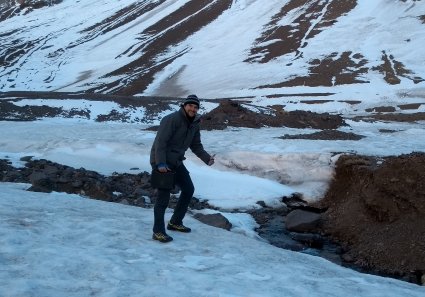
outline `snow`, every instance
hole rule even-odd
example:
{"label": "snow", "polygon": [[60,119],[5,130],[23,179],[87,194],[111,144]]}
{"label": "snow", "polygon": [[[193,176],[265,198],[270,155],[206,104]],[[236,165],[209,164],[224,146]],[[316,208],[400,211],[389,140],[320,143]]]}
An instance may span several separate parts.
{"label": "snow", "polygon": [[[401,78],[401,84],[390,88],[381,75],[372,71],[363,77],[371,84],[344,85],[337,88],[323,87],[307,87],[254,89],[260,85],[267,85],[286,81],[295,76],[308,75],[308,62],[313,59],[320,59],[333,53],[352,52],[351,56],[360,52],[368,62],[369,68],[379,65],[384,51],[412,71],[412,76],[425,77],[425,63],[420,52],[425,40],[419,15],[425,15],[425,5],[414,1],[378,1],[358,0],[355,8],[345,15],[339,17],[332,27],[317,34],[301,49],[303,55],[294,60],[293,52],[265,63],[251,63],[243,62],[249,57],[251,48],[257,45],[258,39],[271,19],[281,11],[283,1],[271,0],[252,1],[236,1],[215,20],[180,43],[170,47],[155,59],[159,62],[174,57],[178,53],[184,53],[154,76],[154,81],[140,95],[183,96],[194,92],[208,98],[255,96],[259,98],[276,93],[301,93],[336,92],[330,99],[360,99],[378,104],[385,101],[385,97],[398,98],[397,93],[405,90],[410,91],[420,87],[407,78]],[[88,33],[83,30],[104,21],[135,2],[130,0],[115,1],[111,0],[99,1],[81,0],[77,2],[68,0],[49,7],[37,9],[28,14],[24,13],[2,22],[0,40],[3,45],[0,54],[6,54],[11,63],[0,72],[7,80],[1,81],[2,91],[24,90],[71,91],[83,91],[99,84],[120,80],[118,87],[126,83],[126,77],[111,77],[107,75],[141,57],[145,45],[165,32],[159,32],[154,36],[141,36],[141,32],[187,4],[187,0],[165,1],[147,13],[124,25],[109,31],[103,26]],[[14,53],[8,53],[7,49],[12,41],[24,47],[26,43],[36,43],[36,48],[25,53],[18,61],[14,61]],[[277,22],[280,26],[293,25],[293,21],[307,9],[307,5],[289,11]],[[20,26],[19,40],[10,40],[9,34],[15,30],[18,22]],[[159,1],[139,1],[138,9]],[[355,93],[361,94],[363,98],[352,98]],[[326,5],[321,13],[326,13]]]}
{"label": "snow", "polygon": [[74,195],[53,192],[49,194],[24,191],[29,185],[2,183],[0,187],[0,233],[1,237],[0,254],[0,294],[5,297],[18,296],[150,296],[194,296],[233,296],[380,296],[384,297],[399,296],[423,296],[425,288],[397,280],[359,273],[336,265],[321,258],[280,249],[244,235],[205,225],[189,217],[185,220],[194,230],[189,234],[173,233],[174,239],[173,243],[161,244],[151,239],[152,210],[87,199]]}

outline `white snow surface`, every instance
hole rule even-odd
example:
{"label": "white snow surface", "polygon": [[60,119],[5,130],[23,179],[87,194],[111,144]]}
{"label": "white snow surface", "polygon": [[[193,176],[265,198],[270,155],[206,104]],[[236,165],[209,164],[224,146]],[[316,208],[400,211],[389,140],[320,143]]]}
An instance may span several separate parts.
{"label": "white snow surface", "polygon": [[360,296],[389,297],[393,296],[414,297],[424,296],[425,288],[396,280],[359,273],[333,264],[321,258],[280,249],[246,236],[205,225],[189,217],[186,221],[194,230],[189,234],[172,234],[175,240],[171,243],[161,244],[151,239],[152,210],[87,199],[78,196],[53,192],[49,194],[24,191],[29,185],[1,183],[0,188],[0,261],[2,265],[0,271],[0,293],[1,297],[24,296],[108,296],[112,297],[127,296],[185,296],[189,297],[212,296],[228,297],[265,296]]}

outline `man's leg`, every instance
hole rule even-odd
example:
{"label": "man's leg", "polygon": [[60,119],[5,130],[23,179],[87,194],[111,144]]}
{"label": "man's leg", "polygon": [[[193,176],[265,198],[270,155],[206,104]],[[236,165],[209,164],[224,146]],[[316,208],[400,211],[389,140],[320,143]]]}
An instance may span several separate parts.
{"label": "man's leg", "polygon": [[176,224],[178,225],[182,224],[183,219],[187,211],[189,204],[194,192],[194,186],[190,177],[189,172],[183,164],[176,169],[175,179],[176,183],[181,188],[181,193],[176,206],[172,217],[170,221],[172,224]]}
{"label": "man's leg", "polygon": [[168,206],[169,201],[170,197],[170,191],[168,190],[164,190],[158,189],[157,198],[154,207],[154,221],[153,232],[156,233],[161,233],[165,234],[165,228],[164,217],[165,211]]}

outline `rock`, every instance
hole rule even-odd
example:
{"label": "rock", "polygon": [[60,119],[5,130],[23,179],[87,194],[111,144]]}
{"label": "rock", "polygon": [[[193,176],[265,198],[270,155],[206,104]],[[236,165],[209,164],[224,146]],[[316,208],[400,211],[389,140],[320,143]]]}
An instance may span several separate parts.
{"label": "rock", "polygon": [[297,232],[311,232],[316,231],[321,221],[321,215],[317,213],[307,211],[298,209],[296,209],[287,215],[285,223],[287,230]]}
{"label": "rock", "polygon": [[130,204],[127,199],[123,199],[118,203],[125,205],[130,205]]}
{"label": "rock", "polygon": [[40,182],[41,181],[46,180],[48,179],[47,175],[43,172],[38,172],[36,171],[29,175],[29,180],[33,185]]}
{"label": "rock", "polygon": [[354,262],[354,258],[350,255],[347,253],[346,253],[342,255],[342,259],[346,262],[350,263]]}
{"label": "rock", "polygon": [[27,162],[31,160],[33,157],[34,156],[23,156],[25,157],[21,157],[20,160],[21,161]]}
{"label": "rock", "polygon": [[150,195],[149,191],[146,190],[140,187],[138,187],[134,189],[133,193],[134,195],[139,197],[140,196],[148,196]]}
{"label": "rock", "polygon": [[27,189],[27,191],[38,192],[50,193],[53,191],[51,190],[47,187],[45,187],[37,185],[34,185],[32,186],[31,187]]}
{"label": "rock", "polygon": [[320,249],[322,248],[324,244],[324,240],[321,235],[309,233],[297,233],[291,232],[293,233],[290,233],[291,238],[308,246],[314,248]]}
{"label": "rock", "polygon": [[283,201],[288,208],[296,209],[297,208],[305,207],[309,204],[304,200],[302,199],[301,194],[297,193],[295,193],[290,197],[288,197],[283,200]]}
{"label": "rock", "polygon": [[52,181],[49,178],[44,172],[33,172],[29,177],[29,181],[31,182],[32,186],[28,189],[26,190],[30,191],[39,192],[44,192],[49,193],[53,191],[54,190]]}
{"label": "rock", "polygon": [[147,204],[145,199],[144,197],[140,197],[135,200],[135,205],[141,207],[146,207],[146,203]]}
{"label": "rock", "polygon": [[199,213],[194,215],[194,219],[195,218],[205,224],[216,227],[221,228],[226,230],[230,230],[232,228],[232,224],[223,215],[219,213],[211,214],[203,214]]}

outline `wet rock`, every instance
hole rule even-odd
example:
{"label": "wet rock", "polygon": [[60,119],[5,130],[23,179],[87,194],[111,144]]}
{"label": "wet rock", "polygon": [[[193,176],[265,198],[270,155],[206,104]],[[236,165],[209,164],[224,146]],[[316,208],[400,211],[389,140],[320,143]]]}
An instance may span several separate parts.
{"label": "wet rock", "polygon": [[21,161],[27,162],[31,160],[33,157],[34,156],[23,156],[25,157],[21,157],[20,160]]}
{"label": "wet rock", "polygon": [[268,215],[268,220],[263,223],[260,228],[257,229],[258,234],[265,239],[271,244],[277,247],[289,250],[296,251],[300,251],[305,250],[306,246],[303,244],[291,238],[288,231],[286,229],[284,224],[283,217],[270,213]]}
{"label": "wet rock", "polygon": [[296,209],[287,215],[285,223],[287,230],[297,232],[309,232],[316,231],[321,221],[321,215],[317,213],[312,212],[299,209]]}
{"label": "wet rock", "polygon": [[317,249],[321,249],[324,245],[324,241],[323,237],[318,234],[308,233],[298,233],[292,232],[289,234],[291,238],[306,245]]}
{"label": "wet rock", "polygon": [[125,205],[129,205],[131,204],[127,201],[129,200],[123,199],[118,203]]}
{"label": "wet rock", "polygon": [[295,209],[305,207],[309,206],[308,205],[308,203],[304,200],[302,198],[301,194],[295,193],[290,197],[284,198],[283,201],[288,208]]}
{"label": "wet rock", "polygon": [[228,219],[221,214],[220,213],[210,214],[204,214],[198,213],[194,215],[194,218],[208,225],[220,228],[227,230],[229,230],[232,228],[232,224],[228,221]]}
{"label": "wet rock", "polygon": [[136,199],[134,205],[137,206],[141,207],[146,208],[149,203],[146,201],[145,197],[140,197]]}

